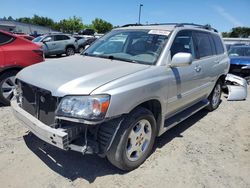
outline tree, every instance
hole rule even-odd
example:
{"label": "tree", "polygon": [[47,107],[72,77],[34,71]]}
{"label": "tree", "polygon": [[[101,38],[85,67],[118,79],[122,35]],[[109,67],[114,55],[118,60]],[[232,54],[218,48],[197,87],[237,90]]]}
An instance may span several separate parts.
{"label": "tree", "polygon": [[64,19],[60,21],[60,22],[56,24],[55,28],[58,30],[65,32],[71,33],[78,32],[83,29],[84,29],[84,26],[82,22],[81,18],[74,16],[72,17],[74,18]]}
{"label": "tree", "polygon": [[11,21],[15,20],[10,16],[6,19]]}
{"label": "tree", "polygon": [[222,35],[224,37],[232,37],[230,38],[235,37],[238,38],[236,37],[246,38],[250,37],[250,28],[248,27],[234,27],[236,28],[232,28],[231,32],[223,32]]}
{"label": "tree", "polygon": [[99,33],[105,33],[111,30],[112,30],[113,26],[112,24],[106,21],[99,18],[94,18],[96,19],[92,21],[93,28]]}

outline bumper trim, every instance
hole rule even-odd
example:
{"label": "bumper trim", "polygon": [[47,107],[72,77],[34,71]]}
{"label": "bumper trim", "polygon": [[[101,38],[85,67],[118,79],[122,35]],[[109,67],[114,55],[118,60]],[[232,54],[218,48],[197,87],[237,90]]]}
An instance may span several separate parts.
{"label": "bumper trim", "polygon": [[66,133],[64,129],[55,129],[48,126],[43,123],[21,108],[17,102],[15,98],[11,101],[11,103],[12,109],[15,116],[18,120],[34,134],[39,138],[44,141],[61,149],[68,150],[69,148],[68,133]]}

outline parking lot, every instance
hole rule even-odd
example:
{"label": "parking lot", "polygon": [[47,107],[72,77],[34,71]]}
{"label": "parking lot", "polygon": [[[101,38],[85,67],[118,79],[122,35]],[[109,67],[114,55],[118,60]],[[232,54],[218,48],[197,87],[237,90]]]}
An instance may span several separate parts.
{"label": "parking lot", "polygon": [[146,162],[137,169],[129,173],[125,173],[115,168],[105,159],[100,158],[96,156],[84,156],[79,153],[73,152],[66,152],[46,144],[27,131],[23,126],[19,125],[12,115],[10,107],[0,107],[0,179],[1,187],[111,187],[228,187],[250,187],[250,128],[249,124],[250,120],[250,97],[248,96],[247,100],[231,102],[226,101],[225,94],[222,98],[222,102],[217,110],[211,113],[203,110],[183,122],[157,139],[153,153]]}

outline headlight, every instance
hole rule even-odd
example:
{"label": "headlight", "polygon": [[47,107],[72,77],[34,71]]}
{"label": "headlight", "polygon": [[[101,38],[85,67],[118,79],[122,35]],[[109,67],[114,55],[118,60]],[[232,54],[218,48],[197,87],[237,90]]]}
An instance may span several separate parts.
{"label": "headlight", "polygon": [[104,119],[106,113],[109,106],[110,99],[110,95],[96,95],[92,96],[67,96],[63,98],[58,107],[56,112],[57,116],[61,116],[66,117],[83,119],[90,120],[100,120]]}

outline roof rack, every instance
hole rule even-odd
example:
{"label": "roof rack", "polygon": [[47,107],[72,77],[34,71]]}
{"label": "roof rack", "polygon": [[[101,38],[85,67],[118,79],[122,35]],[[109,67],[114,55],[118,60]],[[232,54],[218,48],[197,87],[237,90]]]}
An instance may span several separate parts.
{"label": "roof rack", "polygon": [[204,25],[197,24],[191,23],[162,23],[148,24],[144,25],[140,24],[135,23],[137,24],[127,24],[122,26],[122,27],[137,26],[148,26],[153,25],[151,26],[156,25],[172,25],[176,27],[192,26],[199,28],[200,28],[216,32],[219,32],[216,29],[211,27],[212,26],[208,24]]}
{"label": "roof rack", "polygon": [[144,25],[140,24],[134,23],[136,24],[127,24],[120,27],[123,27],[136,26],[142,26]]}

